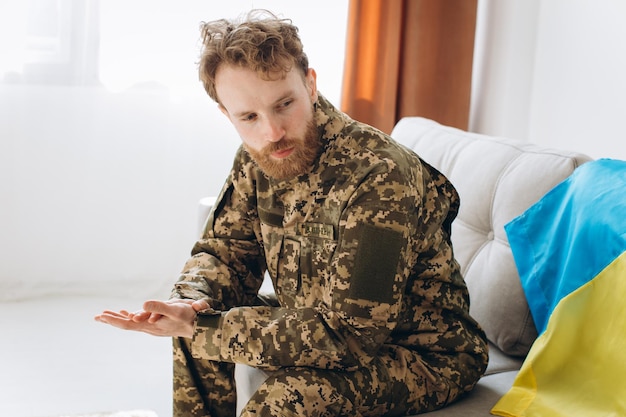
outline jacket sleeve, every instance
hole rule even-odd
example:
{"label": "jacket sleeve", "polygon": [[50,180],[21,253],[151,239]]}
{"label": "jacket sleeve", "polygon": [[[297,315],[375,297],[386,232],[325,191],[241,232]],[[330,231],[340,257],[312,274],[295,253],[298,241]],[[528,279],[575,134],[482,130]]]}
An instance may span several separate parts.
{"label": "jacket sleeve", "polygon": [[[413,239],[420,205],[416,200],[420,192],[412,182],[395,180],[386,167],[374,166],[348,194],[340,217],[337,244],[329,260],[316,275],[324,278],[324,284],[314,288],[316,304],[299,308],[273,307],[240,307],[221,312],[209,311],[198,315],[192,347],[193,355],[199,358],[248,364],[255,367],[270,368],[297,366],[350,370],[367,364],[381,347],[397,324],[406,283],[417,257]],[[292,263],[286,262],[285,268],[299,269],[296,260]]]}
{"label": "jacket sleeve", "polygon": [[171,294],[171,298],[196,299],[206,299],[212,310],[221,311],[237,306],[254,304],[259,288],[262,283],[266,267],[260,244],[257,239],[259,231],[254,222],[255,210],[248,202],[235,192],[231,175],[225,184],[206,223],[202,238],[193,246],[191,258],[186,262]]}

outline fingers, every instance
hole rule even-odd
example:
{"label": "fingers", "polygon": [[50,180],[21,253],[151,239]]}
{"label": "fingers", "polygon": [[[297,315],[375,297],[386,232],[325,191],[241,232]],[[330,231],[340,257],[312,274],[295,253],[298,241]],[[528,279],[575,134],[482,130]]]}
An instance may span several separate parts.
{"label": "fingers", "polygon": [[139,311],[141,312],[134,313],[132,316],[132,320],[135,322],[140,322],[148,320],[148,321],[151,319],[153,315],[149,312],[145,311]]}
{"label": "fingers", "polygon": [[109,310],[105,310],[102,314],[102,315],[106,315],[111,316],[122,318],[127,318],[129,317],[129,313],[125,310],[121,310],[118,312],[113,311]]}
{"label": "fingers", "polygon": [[107,324],[120,329],[143,332],[157,336],[169,336],[169,329],[165,328],[165,329],[155,323],[160,320],[156,319],[152,322],[150,318],[152,314],[148,312],[130,313],[123,311],[117,312],[106,310],[102,314],[95,316],[95,320],[102,323]]}
{"label": "fingers", "polygon": [[143,306],[144,311],[151,314],[166,315],[172,315],[173,311],[171,303],[155,300],[149,300],[144,303]]}
{"label": "fingers", "polygon": [[192,304],[191,304],[194,310],[197,312],[208,309],[209,307],[209,305],[207,301],[203,299],[199,300],[194,301]]}
{"label": "fingers", "polygon": [[101,314],[95,317],[96,321],[126,330],[137,330],[134,325],[135,324],[128,316],[114,312],[110,311],[106,311]]}
{"label": "fingers", "polygon": [[154,316],[179,316],[182,311],[186,309],[184,306],[191,305],[196,313],[209,307],[208,303],[204,300],[186,300],[170,300],[166,301],[152,300],[146,301],[143,306],[145,312],[149,312]]}

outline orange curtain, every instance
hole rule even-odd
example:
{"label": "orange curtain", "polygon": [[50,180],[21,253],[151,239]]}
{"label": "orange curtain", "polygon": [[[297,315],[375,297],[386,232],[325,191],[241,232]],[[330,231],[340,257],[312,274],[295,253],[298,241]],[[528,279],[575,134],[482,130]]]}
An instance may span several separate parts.
{"label": "orange curtain", "polygon": [[350,0],[345,64],[342,93],[341,108],[353,118],[369,124],[389,133],[400,118],[407,116],[421,116],[435,120],[443,124],[468,129],[477,0]]}

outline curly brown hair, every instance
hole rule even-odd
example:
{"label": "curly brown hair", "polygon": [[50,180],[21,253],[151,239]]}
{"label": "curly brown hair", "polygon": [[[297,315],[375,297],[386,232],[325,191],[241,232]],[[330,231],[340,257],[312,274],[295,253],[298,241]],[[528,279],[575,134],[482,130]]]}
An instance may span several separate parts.
{"label": "curly brown hair", "polygon": [[303,50],[303,46],[298,34],[298,28],[292,24],[291,19],[282,19],[267,10],[252,10],[239,20],[231,20],[221,19],[209,22],[202,22],[201,27],[202,50],[199,65],[199,76],[208,95],[219,104],[215,83],[216,74],[220,65],[224,64],[247,68],[257,72],[262,79],[271,80],[283,78],[292,68],[294,64],[306,75],[308,71],[308,59]]}

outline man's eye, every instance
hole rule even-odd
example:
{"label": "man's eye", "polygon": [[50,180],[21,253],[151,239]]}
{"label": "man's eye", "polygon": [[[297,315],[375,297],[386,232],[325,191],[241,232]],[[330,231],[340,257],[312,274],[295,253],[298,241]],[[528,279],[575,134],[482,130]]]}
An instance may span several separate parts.
{"label": "man's eye", "polygon": [[283,102],[280,107],[282,108],[286,108],[290,106],[293,102],[293,100],[288,100],[284,102]]}
{"label": "man's eye", "polygon": [[244,121],[252,121],[256,119],[256,114],[248,114],[241,119]]}

